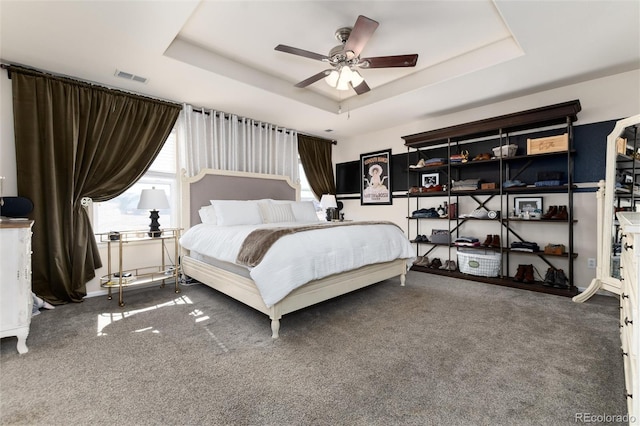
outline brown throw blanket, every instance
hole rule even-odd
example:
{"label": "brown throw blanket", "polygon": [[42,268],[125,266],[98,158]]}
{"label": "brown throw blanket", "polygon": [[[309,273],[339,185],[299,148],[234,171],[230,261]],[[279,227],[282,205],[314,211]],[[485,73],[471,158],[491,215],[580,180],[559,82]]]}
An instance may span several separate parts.
{"label": "brown throw blanket", "polygon": [[237,257],[236,263],[252,267],[257,266],[270,248],[278,239],[286,235],[302,232],[331,227],[363,225],[377,225],[381,224],[392,225],[399,227],[395,223],[387,221],[358,221],[356,222],[342,222],[322,223],[292,227],[284,227],[264,229],[258,229],[251,232],[243,242]]}

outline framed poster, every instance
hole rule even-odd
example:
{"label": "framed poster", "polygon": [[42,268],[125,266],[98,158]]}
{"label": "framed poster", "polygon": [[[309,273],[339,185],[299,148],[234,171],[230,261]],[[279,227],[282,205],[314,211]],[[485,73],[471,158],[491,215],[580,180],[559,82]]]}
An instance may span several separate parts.
{"label": "framed poster", "polygon": [[528,215],[535,213],[542,213],[542,197],[514,197],[514,204],[516,217],[526,213]]}
{"label": "framed poster", "polygon": [[361,185],[361,205],[387,205],[392,204],[391,179],[391,149],[360,155]]}
{"label": "framed poster", "polygon": [[422,186],[424,187],[428,187],[435,186],[439,184],[439,173],[431,173],[427,174],[422,174]]}

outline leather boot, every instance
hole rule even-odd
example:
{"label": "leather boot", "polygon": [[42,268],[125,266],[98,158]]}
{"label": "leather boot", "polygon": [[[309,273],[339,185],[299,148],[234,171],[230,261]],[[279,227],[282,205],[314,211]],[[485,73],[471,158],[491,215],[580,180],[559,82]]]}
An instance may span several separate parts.
{"label": "leather boot", "polygon": [[554,285],[553,283],[554,288],[567,289],[568,287],[568,283],[567,285],[568,280],[562,269],[560,269],[556,270]]}
{"label": "leather boot", "polygon": [[558,211],[558,207],[556,206],[550,206],[547,212],[542,215],[541,218],[544,219],[550,219],[555,215],[556,215]]}
{"label": "leather boot", "polygon": [[482,246],[487,247],[491,246],[493,240],[493,236],[488,234],[485,240],[482,244]]}
{"label": "leather boot", "polygon": [[500,248],[501,244],[500,243],[500,236],[498,235],[493,235],[492,238],[492,242],[491,240],[490,246],[496,248]]}
{"label": "leather boot", "polygon": [[533,265],[523,265],[525,266],[524,271],[523,283],[531,283],[535,282]]}
{"label": "leather boot", "polygon": [[556,278],[556,270],[550,267],[547,271],[545,275],[545,278],[543,284],[545,286],[550,286],[550,287],[554,285]]}
{"label": "leather boot", "polygon": [[522,282],[524,278],[525,268],[528,265],[518,265],[518,268],[516,273],[513,279],[515,281]]}
{"label": "leather boot", "polygon": [[558,206],[558,210],[556,214],[551,217],[551,219],[558,220],[567,220],[568,216],[567,207],[563,205],[564,206]]}
{"label": "leather boot", "polygon": [[435,269],[439,269],[442,265],[442,263],[440,259],[439,258],[435,258],[428,267]]}

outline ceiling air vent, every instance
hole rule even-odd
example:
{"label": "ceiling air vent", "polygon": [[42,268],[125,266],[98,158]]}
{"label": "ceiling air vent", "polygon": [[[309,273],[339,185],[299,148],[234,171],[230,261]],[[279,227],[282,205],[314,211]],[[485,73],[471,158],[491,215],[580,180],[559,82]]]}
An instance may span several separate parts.
{"label": "ceiling air vent", "polygon": [[129,80],[130,80],[142,83],[146,83],[148,80],[147,78],[139,76],[129,73],[122,71],[116,69],[115,74],[115,76]]}

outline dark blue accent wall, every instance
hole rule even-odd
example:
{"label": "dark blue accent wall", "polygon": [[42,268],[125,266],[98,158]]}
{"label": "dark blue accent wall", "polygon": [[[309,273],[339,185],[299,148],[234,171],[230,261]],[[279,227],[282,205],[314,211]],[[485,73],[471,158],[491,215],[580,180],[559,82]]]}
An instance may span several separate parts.
{"label": "dark blue accent wall", "polygon": [[[574,183],[595,182],[604,179],[606,163],[606,138],[613,129],[617,120],[574,126],[574,148],[576,152],[574,158]],[[336,180],[337,194],[354,194],[360,192],[359,165],[359,160],[336,164]],[[414,150],[410,153],[397,154],[392,156],[392,191],[407,191],[407,165],[416,163],[418,158]],[[526,150],[526,139],[558,134],[558,131],[549,131],[537,132],[513,137],[510,142],[515,143]],[[559,158],[550,161],[544,166],[544,170],[566,170],[566,161]],[[498,140],[481,142],[472,146],[480,151],[490,151],[491,147],[499,145]],[[431,158],[439,156],[447,158],[447,148],[438,148],[428,151]],[[524,181],[535,180],[534,175],[526,174],[520,177]],[[536,173],[532,169],[529,173]],[[409,163],[406,161],[409,154]]]}

